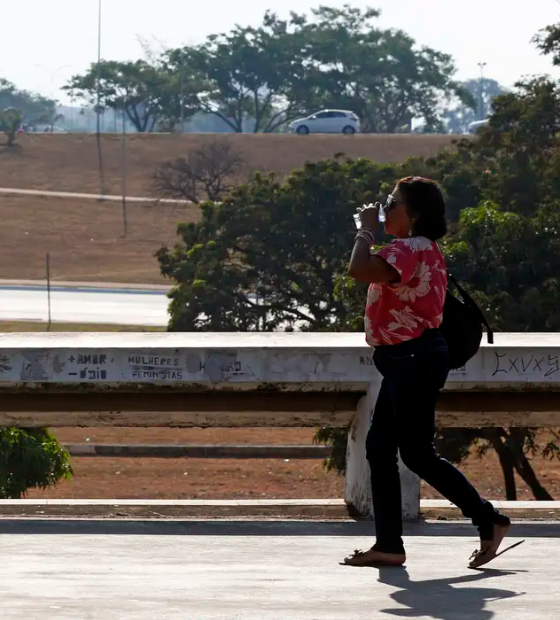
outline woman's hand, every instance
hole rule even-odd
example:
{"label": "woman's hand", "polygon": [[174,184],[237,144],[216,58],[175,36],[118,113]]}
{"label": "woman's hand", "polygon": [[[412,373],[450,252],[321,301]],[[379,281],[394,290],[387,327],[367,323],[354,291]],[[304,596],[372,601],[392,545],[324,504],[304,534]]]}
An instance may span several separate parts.
{"label": "woman's hand", "polygon": [[379,211],[381,207],[380,203],[364,205],[364,207],[358,208],[359,218],[361,223],[361,227],[367,229],[371,230],[375,230],[379,225]]}
{"label": "woman's hand", "polygon": [[399,281],[399,272],[382,258],[376,255],[372,255],[370,251],[374,241],[374,231],[379,225],[379,214],[382,207],[378,202],[357,209],[357,216],[361,223],[361,228],[357,233],[349,267],[348,274],[357,281],[369,283],[391,283]]}

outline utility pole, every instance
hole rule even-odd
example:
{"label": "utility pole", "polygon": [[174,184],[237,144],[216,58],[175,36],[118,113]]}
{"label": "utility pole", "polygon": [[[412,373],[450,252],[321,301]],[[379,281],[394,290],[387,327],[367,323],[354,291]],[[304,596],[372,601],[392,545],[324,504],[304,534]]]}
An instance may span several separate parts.
{"label": "utility pole", "polygon": [[181,51],[180,70],[180,121],[181,133],[184,133],[184,55]]}
{"label": "utility pole", "polygon": [[484,69],[487,65],[487,62],[479,62],[478,65],[480,69],[479,97],[479,120],[483,121],[485,116],[484,103]]}
{"label": "utility pole", "polygon": [[127,205],[127,201],[126,197],[127,189],[126,179],[127,175],[127,154],[126,147],[127,149],[126,140],[127,135],[126,128],[126,118],[125,109],[123,105],[122,114],[122,160],[121,164],[122,174],[122,204],[123,226],[123,237],[126,238],[128,231]]}
{"label": "utility pole", "polygon": [[105,193],[104,175],[101,138],[101,39],[102,17],[102,0],[98,0],[98,51],[97,74],[97,94],[96,98],[97,102],[96,109],[97,121],[96,132],[96,136],[98,155],[98,161],[100,188],[100,196]]}
{"label": "utility pole", "polygon": [[50,331],[51,327],[51,285],[50,262],[50,253],[46,252],[46,265],[47,287],[48,313],[47,331]]}

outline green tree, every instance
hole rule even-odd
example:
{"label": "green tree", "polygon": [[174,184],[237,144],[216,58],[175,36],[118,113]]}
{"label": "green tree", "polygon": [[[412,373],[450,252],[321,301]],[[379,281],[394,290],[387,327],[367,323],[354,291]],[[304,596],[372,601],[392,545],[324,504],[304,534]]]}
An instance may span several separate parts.
{"label": "green tree", "polygon": [[209,81],[208,89],[200,99],[200,109],[221,118],[234,132],[274,132],[301,113],[302,101],[306,94],[304,57],[302,51],[301,36],[297,29],[297,18],[293,17],[288,21],[282,21],[271,13],[266,13],[262,25],[257,28],[236,26],[231,32],[211,36],[200,46],[170,51],[169,56],[175,65],[185,61]]}
{"label": "green tree", "polygon": [[348,315],[335,290],[337,275],[345,272],[349,245],[353,235],[351,213],[358,206],[377,197],[377,186],[395,178],[392,166],[378,166],[367,160],[349,161],[335,159],[306,165],[304,169],[295,171],[282,183],[273,175],[256,175],[252,182],[237,187],[220,203],[207,202],[201,205],[201,217],[199,222],[179,225],[178,232],[182,241],[173,248],[162,248],[157,254],[163,274],[176,282],[172,294],[170,331],[206,330],[219,331],[269,330],[288,328],[307,330],[329,330],[337,322],[343,326]]}
{"label": "green tree", "polygon": [[267,12],[258,28],[236,26],[231,32],[210,36],[202,45],[169,51],[169,57],[176,67],[180,62],[186,62],[209,81],[208,89],[200,99],[200,109],[218,116],[234,131],[272,132],[278,130],[295,117],[321,107],[349,108],[362,117],[364,131],[383,133],[409,131],[413,117],[422,119],[427,131],[442,130],[444,103],[451,101],[474,105],[471,94],[454,80],[455,68],[451,57],[428,47],[417,47],[413,39],[400,30],[380,30],[374,23],[380,12],[372,9],[363,10],[346,5],[342,8],[320,6],[309,16],[292,13],[288,20],[283,20],[273,13]]}
{"label": "green tree", "polygon": [[0,111],[0,131],[3,131],[7,138],[7,146],[14,146],[18,133],[22,124],[22,116],[20,111],[15,108],[9,108]]}
{"label": "green tree", "polygon": [[469,284],[481,302],[490,321],[499,331],[560,331],[560,317],[556,311],[560,300],[560,212],[556,209],[541,209],[532,217],[501,210],[495,205],[489,203],[475,209],[467,209],[463,211],[454,235],[447,242],[445,248],[449,266],[456,276]]}
{"label": "green tree", "polygon": [[0,499],[19,499],[25,496],[28,490],[35,488],[45,489],[54,485],[62,479],[69,479],[72,475],[72,469],[69,462],[69,455],[58,443],[53,435],[49,433],[47,429],[32,429],[10,428],[0,428]]}
{"label": "green tree", "polygon": [[556,66],[560,65],[560,23],[556,23],[543,29],[535,36],[534,41],[540,52],[544,55],[550,56],[554,65]]}
{"label": "green tree", "polygon": [[56,105],[55,101],[38,94],[23,90],[18,89],[14,84],[4,79],[0,78],[0,110],[13,109],[17,110],[21,116],[22,122],[34,124],[41,121],[44,117],[55,115]]}
{"label": "green tree", "polygon": [[[188,118],[196,112],[198,105],[198,95],[201,84],[191,71],[185,70],[183,74],[169,63],[166,56],[152,63],[141,59],[133,62],[102,61],[99,84],[101,109],[123,110],[138,132],[149,132],[161,127],[172,127],[180,120],[182,106],[184,118]],[[95,106],[97,104],[98,68],[95,62],[86,73],[74,76],[64,90],[72,93],[75,98],[82,99]]]}
{"label": "green tree", "polygon": [[312,94],[311,100],[322,107],[351,109],[362,118],[362,131],[377,133],[410,132],[413,118],[421,120],[427,131],[441,131],[443,127],[443,103],[452,99],[473,105],[472,96],[454,80],[455,68],[451,57],[428,47],[418,47],[413,39],[401,30],[377,28],[375,22],[380,13],[373,9],[363,10],[346,5],[342,8],[322,6],[312,11],[311,20],[299,15],[305,47],[309,76],[307,80]]}

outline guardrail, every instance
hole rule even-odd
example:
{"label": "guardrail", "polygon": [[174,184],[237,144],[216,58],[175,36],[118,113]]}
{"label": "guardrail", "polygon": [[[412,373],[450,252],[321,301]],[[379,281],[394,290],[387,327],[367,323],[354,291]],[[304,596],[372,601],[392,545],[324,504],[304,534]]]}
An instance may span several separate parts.
{"label": "guardrail", "polygon": [[[361,334],[325,333],[238,333],[42,334],[7,334],[0,336],[0,425],[41,426],[276,427],[351,426],[348,451],[345,500],[362,514],[370,513],[369,474],[363,446],[379,385],[379,378]],[[441,425],[459,427],[524,426],[560,426],[560,336],[556,334],[496,334],[496,344],[483,346],[478,356],[463,369],[451,373],[438,407],[438,420]],[[419,513],[419,483],[415,476],[402,467],[404,515],[415,518]]]}

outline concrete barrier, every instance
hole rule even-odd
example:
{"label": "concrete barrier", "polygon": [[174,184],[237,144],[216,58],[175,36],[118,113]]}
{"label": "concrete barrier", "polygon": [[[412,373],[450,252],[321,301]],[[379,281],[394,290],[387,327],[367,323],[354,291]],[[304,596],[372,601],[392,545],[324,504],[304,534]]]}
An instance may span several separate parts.
{"label": "concrete barrier", "polygon": [[[123,334],[40,334],[7,334],[0,336],[0,425],[41,426],[168,426],[172,427],[315,426],[321,425],[342,426],[352,423],[349,440],[345,500],[362,514],[370,514],[369,475],[363,446],[380,381],[362,334],[326,333]],[[483,345],[479,355],[463,369],[452,372],[438,407],[438,422],[445,426],[465,427],[520,426],[560,426],[560,334],[497,334],[495,345]],[[419,482],[403,466],[402,470],[405,517],[419,516]]]}

